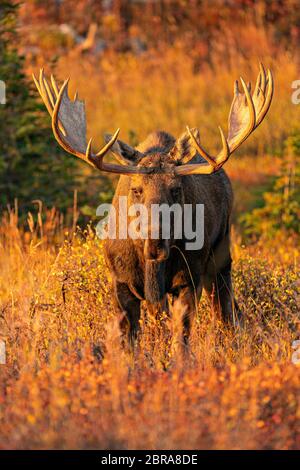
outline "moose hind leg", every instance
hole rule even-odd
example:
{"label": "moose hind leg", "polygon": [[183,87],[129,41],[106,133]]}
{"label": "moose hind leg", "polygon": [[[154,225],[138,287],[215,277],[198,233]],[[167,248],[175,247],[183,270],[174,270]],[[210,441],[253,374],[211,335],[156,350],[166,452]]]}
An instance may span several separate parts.
{"label": "moose hind leg", "polygon": [[130,290],[127,284],[116,281],[115,284],[115,300],[116,308],[119,314],[119,323],[121,331],[123,337],[127,337],[131,345],[133,344],[135,339],[136,339],[139,327],[140,311],[140,301]]}
{"label": "moose hind leg", "polygon": [[226,322],[234,325],[239,324],[241,317],[241,312],[235,299],[232,286],[231,271],[231,261],[214,276],[207,274],[204,277],[204,286],[206,291],[213,301],[214,308],[220,311],[223,319]]}

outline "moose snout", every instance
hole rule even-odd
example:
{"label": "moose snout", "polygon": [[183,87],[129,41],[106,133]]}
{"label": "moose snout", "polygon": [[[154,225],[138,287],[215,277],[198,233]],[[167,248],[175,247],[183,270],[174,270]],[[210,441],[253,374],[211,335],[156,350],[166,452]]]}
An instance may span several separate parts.
{"label": "moose snout", "polygon": [[169,245],[168,240],[161,239],[155,240],[151,239],[147,239],[145,242],[144,249],[144,253],[145,259],[150,260],[162,261],[166,260],[169,256]]}

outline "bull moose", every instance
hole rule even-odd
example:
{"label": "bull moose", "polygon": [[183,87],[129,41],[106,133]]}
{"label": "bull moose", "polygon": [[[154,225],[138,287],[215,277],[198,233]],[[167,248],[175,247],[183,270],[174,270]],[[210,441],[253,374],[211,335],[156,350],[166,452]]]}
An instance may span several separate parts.
{"label": "bull moose", "polygon": [[[229,115],[227,140],[220,127],[222,149],[216,156],[212,156],[203,148],[197,128],[188,129],[178,140],[166,132],[158,131],[151,134],[135,149],[118,139],[119,129],[112,135],[105,135],[106,144],[96,154],[91,147],[92,138],[87,143],[86,134],[86,120],[84,102],[75,97],[72,101],[68,95],[68,78],[59,89],[53,76],[47,80],[42,69],[38,80],[33,76],[34,82],[52,118],[52,127],[55,138],[66,151],[85,161],[98,170],[121,175],[113,200],[113,206],[117,209],[120,196],[127,196],[129,204],[142,203],[147,207],[156,204],[190,204],[194,209],[197,204],[204,204],[204,242],[202,248],[196,251],[186,249],[184,239],[174,239],[172,229],[169,240],[162,237],[139,239],[108,239],[105,243],[105,256],[113,279],[115,304],[120,317],[120,329],[132,339],[136,337],[139,324],[141,302],[145,300],[150,308],[164,302],[171,314],[180,314],[182,320],[183,342],[187,343],[192,319],[204,288],[211,298],[215,308],[226,322],[236,324],[242,316],[233,293],[231,277],[230,229],[233,195],[230,181],[222,167],[234,151],[244,142],[263,120],[270,108],[274,88],[272,74],[261,65],[254,90],[241,79],[242,92],[237,80],[234,85],[234,96]],[[117,160],[118,164],[106,162],[103,157],[110,151]]]}

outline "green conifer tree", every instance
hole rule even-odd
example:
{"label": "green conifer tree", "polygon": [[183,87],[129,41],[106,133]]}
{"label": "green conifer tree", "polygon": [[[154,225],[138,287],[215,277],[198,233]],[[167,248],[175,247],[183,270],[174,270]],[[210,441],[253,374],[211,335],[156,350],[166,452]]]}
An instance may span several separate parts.
{"label": "green conifer tree", "polygon": [[300,226],[299,222],[300,218],[300,131],[295,130],[287,139],[285,143],[285,153],[280,174],[276,179],[272,190],[263,194],[264,203],[263,207],[254,209],[252,212],[241,217],[241,221],[246,229],[246,234],[260,236],[262,235],[267,238],[271,238],[275,236],[278,231],[283,231],[290,235],[296,234],[300,234]]}
{"label": "green conifer tree", "polygon": [[16,31],[17,11],[18,7],[14,1],[1,2],[0,11],[0,79],[5,83],[6,93],[6,104],[0,105],[0,204],[2,209],[18,198],[20,205],[26,209],[30,207],[32,199],[40,199],[48,206],[56,205],[62,210],[66,209],[71,203],[75,181],[76,164],[74,160],[62,152],[54,141],[49,124],[49,118],[42,105],[39,101],[31,83],[24,75],[24,58],[19,55],[16,47],[18,36]]}

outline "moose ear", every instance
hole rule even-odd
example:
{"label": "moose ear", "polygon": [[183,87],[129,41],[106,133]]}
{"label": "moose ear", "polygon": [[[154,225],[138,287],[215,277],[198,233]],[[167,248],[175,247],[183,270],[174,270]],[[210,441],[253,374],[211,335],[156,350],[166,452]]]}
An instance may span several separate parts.
{"label": "moose ear", "polygon": [[[116,141],[113,145],[110,150],[118,161],[119,163],[127,165],[136,165],[140,160],[143,156],[143,154],[137,150],[120,140],[116,140]],[[108,143],[113,136],[110,134],[105,134],[104,137],[105,142]]]}
{"label": "moose ear", "polygon": [[[191,141],[190,135],[187,131],[181,135],[177,140],[170,152],[170,156],[175,160],[181,163],[185,164],[189,162],[196,154],[196,150],[194,146]],[[190,130],[198,141],[200,140],[200,136],[198,128],[191,128]]]}

